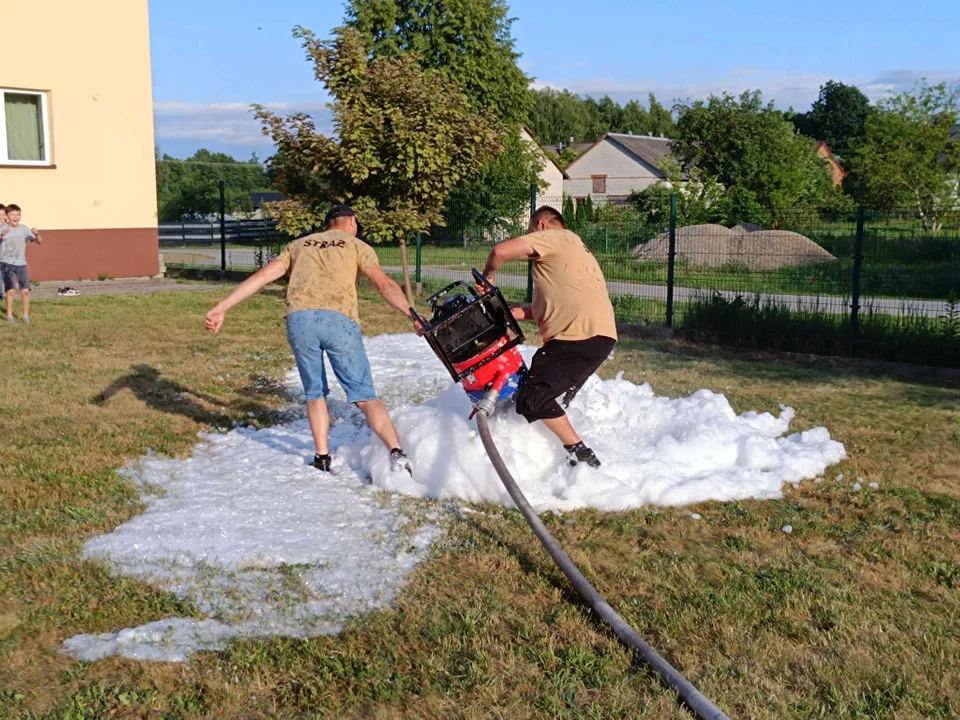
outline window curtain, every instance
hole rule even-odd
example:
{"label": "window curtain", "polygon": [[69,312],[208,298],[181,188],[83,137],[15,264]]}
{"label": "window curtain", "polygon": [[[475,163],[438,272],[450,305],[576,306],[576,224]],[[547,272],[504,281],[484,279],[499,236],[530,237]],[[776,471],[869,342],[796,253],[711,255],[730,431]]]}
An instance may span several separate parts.
{"label": "window curtain", "polygon": [[43,144],[42,104],[40,96],[11,93],[5,93],[4,104],[6,123],[8,161],[42,161],[46,159]]}

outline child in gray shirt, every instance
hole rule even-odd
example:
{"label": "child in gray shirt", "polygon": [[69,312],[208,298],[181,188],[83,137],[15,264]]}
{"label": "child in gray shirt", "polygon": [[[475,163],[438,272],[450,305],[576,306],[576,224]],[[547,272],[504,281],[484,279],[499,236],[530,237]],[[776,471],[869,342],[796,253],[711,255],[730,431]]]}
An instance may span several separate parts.
{"label": "child in gray shirt", "polygon": [[21,209],[16,205],[6,205],[6,224],[0,225],[0,275],[2,275],[6,299],[7,322],[14,323],[14,304],[15,288],[19,287],[23,312],[23,321],[29,324],[30,294],[30,284],[25,254],[26,242],[31,241],[42,244],[40,234],[21,224]]}

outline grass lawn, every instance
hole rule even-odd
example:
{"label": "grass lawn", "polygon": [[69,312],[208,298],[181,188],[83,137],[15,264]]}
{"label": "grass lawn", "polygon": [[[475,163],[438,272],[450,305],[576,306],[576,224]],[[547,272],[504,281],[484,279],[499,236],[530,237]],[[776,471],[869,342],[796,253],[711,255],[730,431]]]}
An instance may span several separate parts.
{"label": "grass lawn", "polygon": [[[58,652],[64,639],[77,633],[110,631],[196,610],[178,598],[78,558],[84,540],[112,529],[140,511],[137,492],[115,469],[146,453],[187,454],[203,426],[254,417],[259,425],[276,422],[284,401],[273,383],[290,368],[278,295],[261,295],[234,311],[220,337],[202,331],[203,314],[219,295],[187,292],[36,301],[33,326],[7,327],[0,404],[0,718],[284,718],[319,717],[682,718],[673,696],[624,650],[573,593],[516,512],[493,506],[449,525],[446,539],[413,574],[392,609],[360,618],[339,636],[243,641],[222,652],[199,652],[186,665],[142,663],[123,659],[81,664]],[[844,482],[805,483],[780,500],[613,513],[583,511],[544,520],[610,603],[731,718],[948,718],[960,715],[960,384],[936,385],[868,374],[840,361],[746,354],[690,345],[627,342],[602,371],[649,383],[661,394],[680,397],[703,387],[726,393],[737,410],[775,410],[780,402],[797,408],[796,429],[824,423],[848,450]],[[364,297],[361,310],[370,334],[406,329],[402,319]],[[862,476],[865,490],[854,493],[849,480]],[[107,387],[116,391],[107,403],[97,399]]]}

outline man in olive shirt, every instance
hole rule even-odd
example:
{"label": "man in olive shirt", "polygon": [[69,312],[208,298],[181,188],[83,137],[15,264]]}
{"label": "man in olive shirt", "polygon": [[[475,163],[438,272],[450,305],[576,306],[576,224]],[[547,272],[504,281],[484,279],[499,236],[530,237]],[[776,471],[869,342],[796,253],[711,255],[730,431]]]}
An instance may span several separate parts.
{"label": "man in olive shirt", "polygon": [[307,403],[307,414],[316,446],[313,466],[326,473],[331,469],[328,441],[330,420],[325,399],[329,392],[324,363],[325,353],[349,401],[363,412],[370,427],[390,449],[393,469],[411,470],[410,464],[400,447],[395,429],[384,406],[376,397],[369,363],[362,340],[356,285],[358,273],[363,273],[373,284],[387,303],[403,315],[410,317],[409,304],[400,287],[384,273],[372,248],[357,238],[358,226],[353,210],[343,205],[331,208],[324,221],[325,230],[290,243],[277,258],[238,286],[236,290],[206,315],[206,328],[215,334],[219,331],[229,310],[267,285],[289,274],[286,302],[288,309],[286,320],[288,339],[295,356]]}
{"label": "man in olive shirt", "polygon": [[534,262],[534,296],[532,306],[514,306],[513,313],[518,320],[535,319],[544,343],[534,356],[528,375],[517,396],[517,411],[531,423],[540,420],[564,443],[571,466],[583,462],[594,468],[601,466],[594,452],[583,443],[557,399],[564,395],[564,405],[568,404],[586,381],[610,355],[618,337],[613,309],[599,263],[577,235],[566,229],[562,215],[552,207],[542,207],[536,211],[530,221],[529,234],[496,245],[490,254],[484,272],[485,277],[493,284],[496,272],[506,261],[531,258]]}

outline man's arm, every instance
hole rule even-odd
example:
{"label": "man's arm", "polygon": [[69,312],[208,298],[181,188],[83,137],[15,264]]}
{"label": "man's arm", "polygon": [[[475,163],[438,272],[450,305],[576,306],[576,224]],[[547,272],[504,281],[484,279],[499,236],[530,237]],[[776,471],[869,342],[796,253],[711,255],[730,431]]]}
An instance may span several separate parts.
{"label": "man's arm", "polygon": [[224,322],[226,313],[232,308],[256,293],[268,284],[277,280],[284,276],[287,270],[283,261],[278,258],[272,261],[259,271],[240,284],[233,292],[210,311],[206,316],[206,329],[213,333],[218,333]]}
{"label": "man's arm", "polygon": [[397,283],[385,273],[379,265],[371,265],[361,271],[371,282],[384,300],[393,308],[416,324],[410,310],[410,304],[403,291]]}
{"label": "man's arm", "polygon": [[524,320],[535,320],[532,311],[532,305],[529,303],[510,303],[511,312],[514,318],[519,321]]}
{"label": "man's arm", "polygon": [[484,269],[483,274],[492,285],[497,270],[504,264],[512,260],[538,257],[533,247],[525,237],[519,237],[495,245],[491,251]]}
{"label": "man's arm", "polygon": [[35,228],[31,228],[32,241],[39,245],[42,245],[42,238],[39,232]]}

